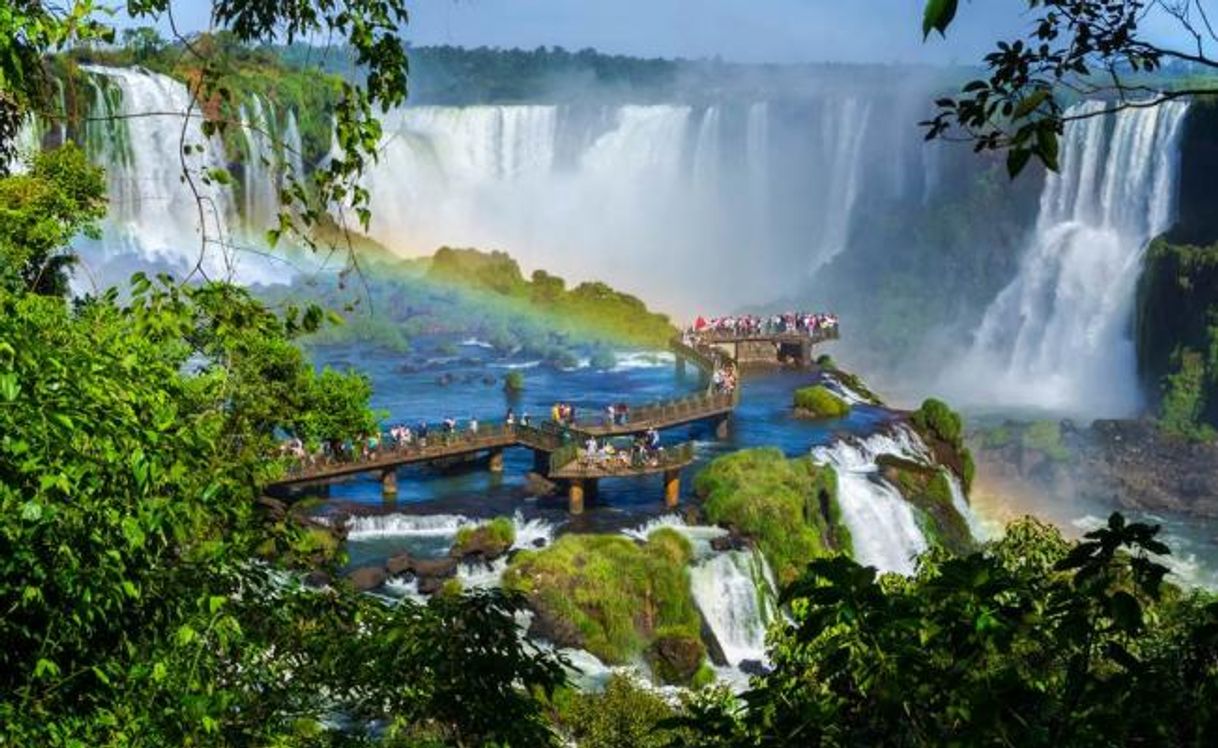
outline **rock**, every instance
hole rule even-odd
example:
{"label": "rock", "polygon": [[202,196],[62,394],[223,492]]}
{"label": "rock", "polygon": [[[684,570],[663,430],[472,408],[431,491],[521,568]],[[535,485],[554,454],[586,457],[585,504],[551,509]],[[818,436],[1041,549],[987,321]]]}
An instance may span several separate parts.
{"label": "rock", "polygon": [[530,496],[541,497],[545,497],[553,495],[558,491],[558,485],[535,472],[529,472],[526,477],[526,491]]}
{"label": "rock", "polygon": [[764,677],[772,671],[759,660],[743,660],[738,664],[737,669],[749,676]]}
{"label": "rock", "polygon": [[410,569],[420,578],[433,578],[444,579],[456,576],[458,564],[458,559],[449,557],[436,559],[415,559]]}
{"label": "rock", "polygon": [[710,541],[710,545],[713,550],[720,552],[743,550],[747,549],[749,546],[747,539],[737,533],[732,532],[727,535],[716,537]]}
{"label": "rock", "polygon": [[721,666],[726,666],[729,664],[727,660],[721,644],[709,624],[704,615],[699,610],[698,615],[699,615],[701,631],[700,632],[702,640],[705,644],[707,655],[710,660],[714,665]]}
{"label": "rock", "polygon": [[363,567],[350,572],[347,576],[348,581],[354,586],[357,591],[364,592],[375,589],[383,585],[388,576],[384,567],[374,566],[376,567]]}
{"label": "rock", "polygon": [[450,556],[466,562],[481,561],[490,562],[504,555],[511,546],[512,538],[505,535],[497,534],[491,525],[483,525],[468,531],[464,529],[458,535],[456,543],[450,551]]}
{"label": "rock", "polygon": [[681,515],[686,525],[693,526],[706,524],[704,513],[700,505],[688,504],[683,509]]}
{"label": "rock", "polygon": [[582,649],[585,645],[585,639],[583,634],[575,623],[561,615],[553,613],[538,597],[530,596],[530,607],[534,612],[528,632],[529,636],[547,641],[559,647],[578,648]]}
{"label": "rock", "polygon": [[530,544],[535,548],[544,548],[547,544],[546,538],[542,537],[536,537]]}
{"label": "rock", "polygon": [[390,576],[397,576],[409,572],[414,568],[415,561],[408,553],[402,553],[389,558],[386,564],[387,571]]}
{"label": "rock", "polygon": [[305,575],[303,582],[306,586],[314,588],[323,588],[330,585],[332,581],[330,575],[322,571],[314,570]]}
{"label": "rock", "polygon": [[288,506],[286,502],[264,495],[255,500],[257,505],[267,511],[270,516],[276,520],[284,519],[288,512]]}
{"label": "rock", "polygon": [[446,580],[439,577],[419,577],[417,587],[418,593],[422,595],[434,595],[442,589]]}
{"label": "rock", "polygon": [[705,645],[699,638],[686,635],[674,634],[658,638],[649,649],[648,658],[656,675],[666,684],[679,685],[688,685],[700,667],[707,653]]}

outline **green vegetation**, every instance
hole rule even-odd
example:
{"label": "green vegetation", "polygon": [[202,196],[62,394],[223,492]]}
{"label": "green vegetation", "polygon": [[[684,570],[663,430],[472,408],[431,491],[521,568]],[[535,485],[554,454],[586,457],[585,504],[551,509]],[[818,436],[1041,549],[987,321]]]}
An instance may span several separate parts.
{"label": "green vegetation", "polygon": [[1213,395],[1218,384],[1218,244],[1206,247],[1172,243],[1168,237],[1159,237],[1148,249],[1138,291],[1137,337],[1140,375],[1157,408],[1160,425],[1166,432],[1193,440],[1212,440],[1218,427],[1218,397]]}
{"label": "green vegetation", "polygon": [[[560,644],[585,648],[607,663],[620,665],[646,655],[657,674],[669,682],[688,683],[706,656],[700,637],[700,621],[690,592],[687,565],[693,554],[687,540],[673,530],[663,529],[654,532],[642,546],[622,536],[566,534],[545,550],[519,552],[503,576],[506,588],[525,594],[539,619],[545,622],[548,637]],[[670,647],[680,655],[693,658],[693,669],[683,670],[685,663],[666,650]]]}
{"label": "green vegetation", "polygon": [[525,384],[525,379],[523,373],[518,370],[512,370],[507,373],[504,378],[504,386],[505,390],[511,393],[518,393],[523,392]]}
{"label": "green vegetation", "polygon": [[1021,444],[1023,448],[1040,452],[1053,461],[1063,462],[1070,460],[1070,452],[1063,442],[1060,422],[1043,420],[1030,423],[1023,428],[1021,436]]}
{"label": "green vegetation", "polygon": [[676,716],[677,712],[658,694],[641,687],[625,676],[614,674],[600,693],[567,692],[561,700],[556,697],[557,719],[560,729],[567,734],[582,748],[666,748],[674,738],[674,731],[664,723]]}
{"label": "green vegetation", "polygon": [[851,409],[848,403],[823,385],[815,385],[797,390],[794,394],[794,405],[798,414],[817,419],[826,419],[841,418],[847,416]]}
{"label": "green vegetation", "polygon": [[1200,746],[1208,744],[1218,721],[1218,602],[1208,593],[1187,594],[1161,583],[1167,569],[1151,559],[1167,550],[1156,538],[1157,528],[1125,522],[1115,514],[1107,526],[1072,546],[1050,527],[1029,519],[1011,525],[1005,538],[963,558],[932,551],[922,556],[917,576],[907,580],[882,577],[845,557],[815,560],[802,578],[783,593],[794,623],[780,632],[770,648],[774,672],[755,680],[744,705],[729,698],[693,700],[679,722],[689,730],[712,724],[719,745],[1066,745],[1071,746],[1151,744]]}
{"label": "green vegetation", "polygon": [[909,415],[910,422],[932,449],[938,462],[949,467],[961,480],[966,493],[971,487],[977,469],[970,451],[964,444],[964,430],[963,419],[945,403],[933,398],[924,401],[920,408]]}
{"label": "green vegetation", "polygon": [[463,526],[458,529],[450,555],[459,558],[473,551],[477,551],[488,557],[497,557],[506,552],[515,541],[515,525],[512,519],[507,517],[497,517],[487,523],[474,526]]}
{"label": "green vegetation", "polygon": [[924,533],[933,543],[955,554],[963,554],[972,550],[975,544],[966,521],[953,505],[949,475],[945,470],[910,461],[893,455],[882,455],[876,460],[883,474],[918,511]]}
{"label": "green vegetation", "polygon": [[530,280],[525,280],[516,261],[503,252],[486,253],[473,249],[455,249],[444,247],[436,251],[427,274],[429,279],[487,292],[512,302],[516,307],[544,313],[557,329],[573,334],[596,335],[619,342],[659,348],[665,347],[676,330],[666,316],[650,312],[639,298],[615,291],[605,284],[596,282],[583,283],[568,291],[564,280],[540,270],[534,272]]}
{"label": "green vegetation", "polygon": [[60,296],[67,294],[69,273],[77,258],[67,248],[68,243],[80,233],[96,239],[99,235],[97,223],[105,214],[105,184],[101,170],[88,163],[82,150],[71,144],[62,148],[41,152],[34,157],[27,173],[0,179],[0,286],[15,292],[27,291],[43,295]]}
{"label": "green vegetation", "polygon": [[733,527],[756,540],[779,581],[784,583],[794,579],[812,559],[836,553],[849,553],[852,547],[849,532],[841,520],[836,494],[836,475],[832,469],[815,466],[810,458],[788,459],[775,447],[739,451],[716,459],[695,477],[695,490],[702,499],[704,512],[711,523]]}

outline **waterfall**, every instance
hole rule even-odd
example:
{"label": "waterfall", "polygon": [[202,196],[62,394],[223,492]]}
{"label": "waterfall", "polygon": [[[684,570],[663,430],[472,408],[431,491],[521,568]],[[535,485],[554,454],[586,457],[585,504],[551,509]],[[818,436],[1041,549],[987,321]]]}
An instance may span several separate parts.
{"label": "waterfall", "polygon": [[[1015,279],[993,300],[975,335],[973,348],[957,368],[970,381],[962,382],[978,403],[1040,407],[1095,416],[1126,416],[1135,413],[1141,401],[1136,380],[1135,351],[1129,328],[1141,257],[1147,242],[1170,226],[1177,178],[1177,141],[1188,105],[1176,103],[1068,122],[1061,143],[1060,174],[1049,174],[1044,185],[1036,227]],[[1104,103],[1088,102],[1069,109],[1070,116],[1094,115],[1104,109]]]}
{"label": "waterfall", "polygon": [[241,104],[240,111],[245,151],[243,155],[244,176],[242,182],[244,197],[243,223],[256,235],[269,228],[279,209],[279,167],[274,144],[276,128],[274,109],[269,103],[264,105],[261,96],[253,95],[248,104]]}
{"label": "waterfall", "polygon": [[[197,265],[212,279],[232,278],[246,282],[278,282],[284,277],[259,259],[240,252],[229,243],[231,225],[238,215],[231,189],[218,183],[204,184],[203,176],[209,169],[223,169],[227,164],[219,142],[203,135],[197,108],[183,128],[191,100],[185,86],[170,77],[140,69],[83,66],[95,79],[92,117],[120,117],[86,128],[86,144],[92,160],[106,168],[110,208],[101,242],[82,240],[77,247],[89,276],[104,283],[123,281],[132,270],[152,266],[184,275]],[[197,195],[183,178],[183,165],[192,176]],[[188,154],[183,152],[182,144],[193,146]]]}
{"label": "waterfall", "polygon": [[895,487],[880,477],[875,460],[881,454],[895,454],[915,459],[921,459],[907,429],[903,429],[895,435],[877,434],[865,439],[848,439],[812,449],[813,459],[834,469],[838,484],[838,498],[843,520],[851,532],[855,560],[862,564],[874,566],[880,570],[909,574],[914,571],[913,558],[927,549],[928,544],[917,522],[913,509]]}
{"label": "waterfall", "polygon": [[818,123],[821,154],[821,167],[826,175],[821,193],[816,198],[821,229],[811,257],[813,272],[847,249],[850,236],[854,207],[862,186],[864,148],[871,114],[871,103],[855,98],[850,98],[842,101],[828,100],[822,109]]}
{"label": "waterfall", "polygon": [[702,190],[712,200],[717,196],[720,176],[721,150],[721,117],[719,107],[713,106],[707,108],[703,115],[695,144],[691,177],[694,189]]}
{"label": "waterfall", "polygon": [[719,552],[693,565],[690,570],[691,590],[697,605],[719,643],[729,664],[734,667],[747,660],[765,661],[765,637],[768,626],[776,613],[775,586],[771,572],[762,554],[757,550]]}

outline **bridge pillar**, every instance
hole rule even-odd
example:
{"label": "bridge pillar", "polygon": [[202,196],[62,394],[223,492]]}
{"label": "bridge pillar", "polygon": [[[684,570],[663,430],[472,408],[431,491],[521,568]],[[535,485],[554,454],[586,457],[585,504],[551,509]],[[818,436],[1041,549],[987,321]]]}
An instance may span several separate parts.
{"label": "bridge pillar", "polygon": [[676,356],[676,372],[679,377],[684,378],[686,374],[686,359],[682,356]]}
{"label": "bridge pillar", "polygon": [[549,473],[549,455],[545,452],[536,448],[533,452],[533,472],[546,477]]}
{"label": "bridge pillar", "polygon": [[680,473],[679,469],[671,469],[664,472],[664,483],[665,503],[668,508],[675,508],[679,505],[680,489]]}
{"label": "bridge pillar", "polygon": [[571,479],[568,490],[569,506],[569,512],[574,515],[582,514],[584,510],[584,501],[585,493],[584,484],[581,479]]}
{"label": "bridge pillar", "polygon": [[729,438],[729,424],[730,416],[725,415],[716,421],[715,428],[715,434],[716,438],[721,440]]}
{"label": "bridge pillar", "polygon": [[489,465],[490,472],[495,473],[502,473],[504,470],[504,453],[503,449],[495,449],[490,452]]}
{"label": "bridge pillar", "polygon": [[397,476],[395,468],[390,468],[382,471],[381,475],[382,493],[383,497],[392,497],[396,496],[398,492],[397,483]]}

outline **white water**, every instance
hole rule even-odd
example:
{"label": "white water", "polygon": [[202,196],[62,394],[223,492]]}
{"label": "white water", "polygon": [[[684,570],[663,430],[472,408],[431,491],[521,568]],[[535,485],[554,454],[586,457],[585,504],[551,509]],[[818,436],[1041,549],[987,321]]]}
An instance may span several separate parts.
{"label": "white water", "polygon": [[917,446],[911,439],[907,430],[902,429],[894,436],[877,434],[864,439],[844,439],[825,447],[817,447],[812,450],[813,459],[836,470],[838,484],[838,500],[844,521],[851,533],[855,560],[862,564],[874,566],[879,570],[910,574],[914,571],[913,559],[928,548],[928,544],[917,522],[913,508],[902,497],[895,487],[880,477],[875,460],[880,454],[893,454],[920,460]]}
{"label": "white water", "polygon": [[767,627],[773,619],[777,608],[774,579],[762,554],[754,549],[717,553],[693,565],[689,571],[692,594],[709,627],[714,634],[729,664],[734,667],[747,660],[765,662],[765,638]]}
{"label": "white water", "polygon": [[[1177,179],[1177,141],[1187,104],[1171,103],[1163,106],[1070,122],[1061,141],[1061,174],[1048,176],[1042,193],[1037,226],[1016,278],[993,301],[976,333],[972,351],[952,368],[961,373],[955,387],[971,396],[972,404],[1038,407],[1093,416],[1130,416],[1140,405],[1130,327],[1137,275],[1146,243],[1170,226]],[[1104,107],[1093,101],[1071,108],[1070,114],[1095,113]]]}

